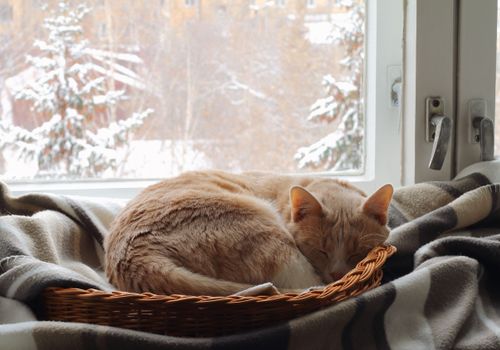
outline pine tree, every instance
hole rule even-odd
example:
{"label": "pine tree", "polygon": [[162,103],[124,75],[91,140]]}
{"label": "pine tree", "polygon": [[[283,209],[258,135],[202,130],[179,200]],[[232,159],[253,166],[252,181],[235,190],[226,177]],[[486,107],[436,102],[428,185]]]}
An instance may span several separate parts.
{"label": "pine tree", "polygon": [[66,178],[95,177],[116,169],[118,165],[118,149],[127,145],[133,132],[138,129],[153,111],[149,109],[136,113],[124,120],[107,120],[108,110],[127,98],[124,90],[108,90],[106,84],[109,78],[120,81],[125,85],[144,88],[135,72],[117,62],[121,61],[131,64],[143,62],[136,55],[99,50],[91,48],[83,33],[82,20],[92,10],[87,6],[82,4],[73,9],[68,1],[61,1],[45,20],[44,25],[47,35],[46,40],[35,40],[34,46],[39,54],[35,56],[28,55],[27,60],[36,78],[15,93],[15,99],[28,101],[31,105],[33,113],[38,113],[47,121],[32,130],[28,130],[5,122],[1,126],[0,144],[2,148],[11,147],[17,149],[21,158],[29,160],[35,159],[38,164],[38,177],[62,177]]}
{"label": "pine tree", "polygon": [[324,123],[333,125],[338,124],[334,131],[313,144],[298,149],[295,158],[300,168],[320,169],[336,171],[363,169],[363,148],[364,130],[363,97],[361,92],[364,55],[364,39],[365,5],[357,0],[345,0],[337,3],[337,6],[343,6],[349,15],[349,20],[341,24],[332,22],[332,43],[341,46],[345,51],[345,58],[340,62],[347,74],[343,79],[337,79],[330,75],[324,75],[322,83],[325,89],[325,96],[316,100],[312,105],[307,120],[314,123]]}

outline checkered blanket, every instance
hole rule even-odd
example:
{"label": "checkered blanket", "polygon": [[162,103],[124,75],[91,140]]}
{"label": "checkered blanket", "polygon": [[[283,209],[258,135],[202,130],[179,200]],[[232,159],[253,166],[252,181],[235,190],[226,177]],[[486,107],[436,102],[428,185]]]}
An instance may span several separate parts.
{"label": "checkered blanket", "polygon": [[4,184],[0,188],[0,349],[130,349],[207,349],[317,349],[322,348],[343,349],[500,349],[500,226],[500,185],[491,183],[500,180],[476,173],[455,181],[422,183],[396,190],[390,209],[390,224],[392,230],[388,241],[399,249],[385,266],[383,286],[336,305],[273,327],[227,337],[196,339],[169,337],[109,327],[86,324],[40,321],[36,319],[38,300],[41,291],[49,286],[93,287],[108,290],[113,289],[104,278],[102,241],[114,216],[123,206],[124,202],[42,194],[33,194],[12,198]]}

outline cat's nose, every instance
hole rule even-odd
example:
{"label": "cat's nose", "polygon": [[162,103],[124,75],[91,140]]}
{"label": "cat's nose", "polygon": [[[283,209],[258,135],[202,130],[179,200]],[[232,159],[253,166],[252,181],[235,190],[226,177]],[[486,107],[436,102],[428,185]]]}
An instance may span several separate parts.
{"label": "cat's nose", "polygon": [[330,275],[332,279],[333,280],[335,281],[341,279],[344,275],[343,273],[337,272],[331,272]]}

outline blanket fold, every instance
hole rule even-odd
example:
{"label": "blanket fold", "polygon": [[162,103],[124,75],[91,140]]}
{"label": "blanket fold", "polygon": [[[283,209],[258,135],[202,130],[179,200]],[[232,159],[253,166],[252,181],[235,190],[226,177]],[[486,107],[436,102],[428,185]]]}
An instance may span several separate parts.
{"label": "blanket fold", "polygon": [[25,302],[30,302],[37,298],[44,289],[49,286],[95,288],[106,290],[113,289],[104,277],[102,269],[103,263],[102,240],[112,219],[121,208],[123,203],[111,200],[91,200],[83,198],[60,196],[45,194],[30,194],[16,198],[10,197],[6,185],[1,185],[0,190],[0,212],[4,213],[0,218],[0,295]]}
{"label": "blanket fold", "polygon": [[139,348],[146,346],[157,349],[219,349],[240,348],[313,349],[317,348],[354,349],[495,349],[500,348],[500,217],[500,180],[475,173],[453,181],[416,184],[396,190],[390,207],[389,224],[392,230],[388,241],[399,249],[384,267],[384,282],[380,287],[333,306],[274,327],[226,337],[198,339],[177,338],[86,324],[37,321],[27,305],[32,305],[47,286],[70,286],[108,290],[114,289],[104,278],[102,242],[113,218],[126,203],[121,201],[41,194],[31,194],[15,198],[10,196],[6,185],[0,185],[0,349],[40,349]]}

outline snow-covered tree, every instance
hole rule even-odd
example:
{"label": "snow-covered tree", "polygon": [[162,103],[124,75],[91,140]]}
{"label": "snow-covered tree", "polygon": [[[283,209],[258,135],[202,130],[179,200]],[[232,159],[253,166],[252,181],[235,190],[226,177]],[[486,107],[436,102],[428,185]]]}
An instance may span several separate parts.
{"label": "snow-covered tree", "polygon": [[307,120],[314,123],[323,123],[336,126],[335,130],[309,146],[298,148],[295,158],[300,168],[307,168],[337,171],[359,169],[363,168],[363,147],[364,125],[362,86],[362,78],[364,55],[364,39],[365,7],[364,2],[353,0],[337,1],[337,5],[345,8],[348,19],[344,21],[337,21],[339,16],[334,16],[332,20],[332,43],[341,46],[345,51],[345,58],[340,62],[346,74],[342,79],[337,79],[330,75],[325,75],[322,82],[325,89],[324,97],[317,99],[312,105]]}
{"label": "snow-covered tree", "polygon": [[17,91],[14,96],[16,100],[25,100],[31,104],[33,113],[38,113],[47,121],[31,131],[4,121],[0,128],[0,148],[12,147],[18,151],[21,158],[38,160],[38,177],[94,177],[116,169],[119,161],[118,149],[127,145],[133,132],[138,129],[153,111],[149,109],[135,113],[126,119],[114,120],[110,116],[110,109],[127,98],[124,90],[110,90],[107,83],[111,78],[125,86],[143,89],[144,85],[139,77],[129,66],[143,62],[140,58],[133,54],[111,52],[91,48],[83,33],[82,20],[91,9],[85,5],[71,6],[70,1],[59,1],[57,6],[44,21],[44,27],[48,36],[43,40],[35,40],[34,45],[38,55],[28,55],[27,60],[35,78]]}

